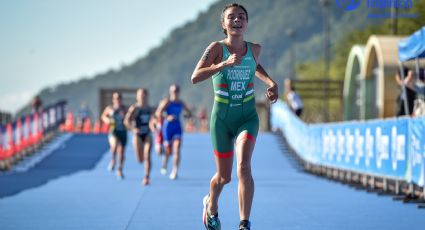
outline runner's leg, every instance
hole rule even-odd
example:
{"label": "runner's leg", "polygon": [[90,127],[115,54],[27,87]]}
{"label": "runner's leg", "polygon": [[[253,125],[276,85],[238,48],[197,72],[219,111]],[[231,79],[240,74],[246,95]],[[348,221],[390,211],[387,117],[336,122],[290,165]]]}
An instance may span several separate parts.
{"label": "runner's leg", "polygon": [[243,139],[238,142],[236,146],[237,167],[238,183],[238,196],[239,206],[240,220],[249,220],[252,204],[254,193],[254,181],[252,177],[251,168],[251,160],[254,147],[255,143],[247,139]]}
{"label": "runner's leg", "polygon": [[136,156],[137,159],[139,163],[143,163],[144,160],[143,155],[143,145],[141,139],[138,135],[139,134],[134,133],[133,136],[133,144]]}

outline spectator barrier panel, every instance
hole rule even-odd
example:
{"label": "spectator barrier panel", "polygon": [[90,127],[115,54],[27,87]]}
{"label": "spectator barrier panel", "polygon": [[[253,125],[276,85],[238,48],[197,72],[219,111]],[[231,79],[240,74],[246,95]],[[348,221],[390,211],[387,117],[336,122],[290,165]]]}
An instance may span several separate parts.
{"label": "spectator barrier panel", "polygon": [[10,159],[16,155],[16,154],[36,145],[43,141],[43,136],[58,129],[59,125],[65,121],[65,111],[66,101],[61,101],[45,108],[40,113],[36,113],[19,118],[12,122],[0,127],[0,161],[4,161]]}
{"label": "spectator barrier panel", "polygon": [[304,161],[312,164],[330,167],[389,179],[400,180],[424,187],[425,159],[425,117],[409,118],[399,118],[380,120],[352,121],[322,124],[307,124],[300,120],[288,107],[284,102],[279,101],[271,106],[271,126],[273,130],[281,129],[290,146]]}

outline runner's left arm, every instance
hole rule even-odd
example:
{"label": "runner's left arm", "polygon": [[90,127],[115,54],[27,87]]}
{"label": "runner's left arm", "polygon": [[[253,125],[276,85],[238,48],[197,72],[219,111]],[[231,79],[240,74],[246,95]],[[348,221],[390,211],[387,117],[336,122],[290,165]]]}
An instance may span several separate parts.
{"label": "runner's left arm", "polygon": [[254,44],[253,43],[252,48],[253,55],[257,64],[255,75],[268,86],[266,94],[265,93],[266,96],[272,104],[276,102],[278,98],[278,86],[268,74],[262,66],[259,61],[259,57],[261,50],[261,46],[258,44]]}
{"label": "runner's left arm", "polygon": [[127,127],[127,128],[131,129],[129,128],[135,128],[132,126],[132,122],[134,119],[134,114],[135,108],[134,106],[130,106],[130,109],[129,107],[128,111],[125,116],[124,123]]}
{"label": "runner's left arm", "polygon": [[192,117],[192,113],[188,106],[187,107],[186,103],[182,102],[183,107],[186,113],[187,118],[188,118]]}
{"label": "runner's left arm", "polygon": [[156,130],[155,123],[156,125],[155,111],[152,107],[151,114],[151,116],[149,122],[149,127],[152,132],[155,132]]}

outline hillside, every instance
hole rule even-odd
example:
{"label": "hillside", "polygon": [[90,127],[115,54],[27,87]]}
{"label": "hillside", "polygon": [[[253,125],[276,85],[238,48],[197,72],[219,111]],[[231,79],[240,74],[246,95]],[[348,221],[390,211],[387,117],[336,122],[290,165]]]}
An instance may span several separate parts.
{"label": "hillside", "polygon": [[[61,99],[68,100],[70,111],[77,111],[82,101],[86,102],[92,110],[94,114],[98,114],[98,90],[102,88],[145,87],[150,90],[150,98],[151,104],[155,104],[166,94],[171,83],[179,83],[182,88],[182,98],[191,105],[208,107],[212,106],[212,97],[211,82],[207,81],[195,86],[190,85],[190,76],[193,69],[206,47],[211,41],[223,39],[219,21],[221,11],[224,5],[231,2],[221,0],[214,4],[205,12],[200,13],[196,19],[172,31],[159,47],[154,48],[145,56],[118,70],[108,70],[101,74],[74,82],[66,83],[46,88],[39,93],[45,105]],[[246,39],[262,44],[261,62],[275,80],[281,84],[290,72],[290,50],[292,42],[286,34],[287,29],[292,28],[296,33],[296,57],[298,63],[319,58],[323,54],[322,35],[322,9],[318,1],[266,0],[268,1],[245,0],[239,2],[247,7],[249,14],[249,25]],[[331,32],[332,44],[336,43],[345,33],[364,28],[379,21],[367,19],[365,9],[360,9],[350,12],[345,12],[333,5],[330,11]],[[264,88],[257,87],[258,99],[262,98]],[[27,111],[24,108],[21,112]]]}

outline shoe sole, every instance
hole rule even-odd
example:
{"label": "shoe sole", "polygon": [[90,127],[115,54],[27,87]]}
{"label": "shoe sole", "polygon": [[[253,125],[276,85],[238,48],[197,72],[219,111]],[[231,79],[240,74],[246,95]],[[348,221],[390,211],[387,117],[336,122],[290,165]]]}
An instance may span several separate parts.
{"label": "shoe sole", "polygon": [[204,197],[203,200],[203,213],[202,220],[203,218],[203,223],[206,229],[208,230],[208,227],[206,222],[207,220],[207,205],[209,197],[208,195]]}
{"label": "shoe sole", "polygon": [[107,169],[109,172],[113,172],[115,170],[115,166],[112,166],[109,162]]}
{"label": "shoe sole", "polygon": [[124,174],[121,174],[121,175],[117,173],[116,176],[119,181],[125,180],[124,179]]}

